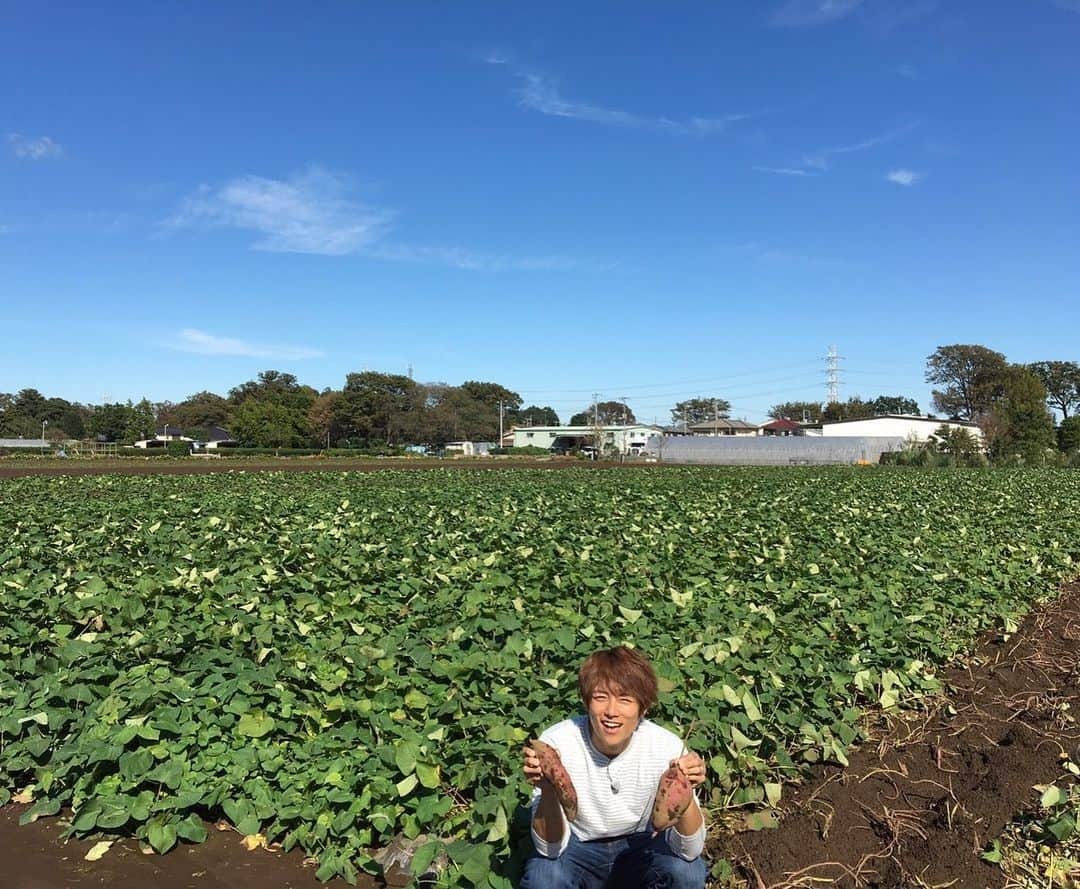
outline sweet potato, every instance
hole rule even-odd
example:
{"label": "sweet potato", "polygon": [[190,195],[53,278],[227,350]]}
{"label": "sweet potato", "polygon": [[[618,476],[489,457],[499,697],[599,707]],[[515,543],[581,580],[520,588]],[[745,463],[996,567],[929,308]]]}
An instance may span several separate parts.
{"label": "sweet potato", "polygon": [[676,823],[689,806],[693,798],[693,792],[689,779],[677,764],[673,764],[661,775],[652,812],[652,824],[656,832],[664,830]]}
{"label": "sweet potato", "polygon": [[558,751],[547,744],[538,740],[532,740],[529,745],[539,758],[541,770],[544,778],[551,782],[556,792],[557,797],[568,821],[576,821],[578,804],[577,793],[569,774],[561,761]]}

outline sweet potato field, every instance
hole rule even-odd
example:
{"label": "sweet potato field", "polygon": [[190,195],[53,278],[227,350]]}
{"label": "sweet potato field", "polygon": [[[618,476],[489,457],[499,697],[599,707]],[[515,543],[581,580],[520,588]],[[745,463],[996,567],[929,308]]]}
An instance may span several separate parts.
{"label": "sweet potato field", "polygon": [[205,822],[225,818],[253,842],[298,846],[320,860],[319,878],[377,870],[373,853],[397,836],[431,836],[412,863],[419,872],[441,848],[448,852],[447,884],[510,887],[515,811],[528,799],[518,751],[526,739],[577,708],[575,681],[579,661],[595,648],[627,641],[643,649],[657,664],[662,693],[655,719],[684,731],[710,764],[707,805],[769,807],[805,762],[844,761],[866,704],[890,708],[937,686],[935,667],[955,657],[984,628],[1009,631],[1018,615],[1076,573],[1080,552],[1080,475],[1063,471],[937,472],[797,468],[788,470],[628,469],[214,475],[201,477],[24,478],[0,486],[0,802],[33,800],[26,820],[67,812],[72,833],[133,833],[159,852],[205,837]]}

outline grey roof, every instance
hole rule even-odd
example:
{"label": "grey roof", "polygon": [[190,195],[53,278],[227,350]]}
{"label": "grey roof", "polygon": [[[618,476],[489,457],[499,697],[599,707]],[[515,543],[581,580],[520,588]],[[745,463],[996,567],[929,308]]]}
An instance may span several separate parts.
{"label": "grey roof", "polygon": [[712,420],[697,424],[693,424],[689,428],[694,431],[707,431],[721,429],[733,429],[754,430],[758,429],[757,425],[741,420],[726,418],[720,418],[717,420]]}
{"label": "grey roof", "polygon": [[36,448],[51,447],[50,443],[44,439],[36,439],[17,438],[13,439],[0,439],[0,448]]}

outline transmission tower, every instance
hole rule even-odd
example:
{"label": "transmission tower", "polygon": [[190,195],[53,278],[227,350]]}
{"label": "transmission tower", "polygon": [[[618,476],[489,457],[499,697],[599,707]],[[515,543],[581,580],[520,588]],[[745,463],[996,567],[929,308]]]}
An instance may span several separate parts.
{"label": "transmission tower", "polygon": [[828,395],[828,403],[832,403],[839,402],[840,370],[839,363],[842,357],[838,354],[836,345],[830,345],[826,358],[826,375]]}

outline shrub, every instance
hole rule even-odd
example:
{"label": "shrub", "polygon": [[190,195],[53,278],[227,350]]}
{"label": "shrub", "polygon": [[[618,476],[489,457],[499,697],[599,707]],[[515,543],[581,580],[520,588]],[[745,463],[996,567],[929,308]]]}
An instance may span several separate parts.
{"label": "shrub", "polygon": [[1074,416],[1063,420],[1057,430],[1058,447],[1063,453],[1071,454],[1080,450],[1080,416]]}
{"label": "shrub", "polygon": [[191,443],[184,441],[168,441],[164,450],[167,456],[174,457],[185,457],[190,455],[191,449]]}

